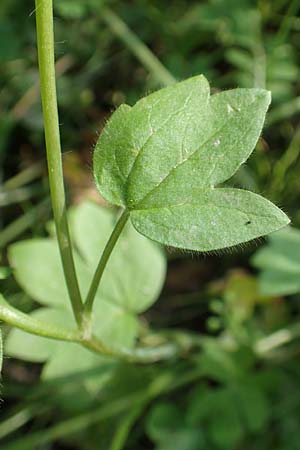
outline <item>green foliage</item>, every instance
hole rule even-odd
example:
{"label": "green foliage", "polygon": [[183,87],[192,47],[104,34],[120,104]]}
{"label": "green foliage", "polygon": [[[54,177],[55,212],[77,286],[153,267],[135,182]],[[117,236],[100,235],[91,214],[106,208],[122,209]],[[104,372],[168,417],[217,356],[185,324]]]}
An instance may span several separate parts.
{"label": "green foliage", "polygon": [[1,267],[0,265],[0,280],[5,279],[9,276],[11,272],[9,267]]}
{"label": "green foliage", "polygon": [[[115,348],[132,347],[139,333],[138,314],[146,310],[158,297],[165,275],[165,259],[160,249],[137,233],[132,226],[128,225],[108,263],[101,287],[98,291],[93,316],[93,332],[106,344]],[[9,258],[17,281],[27,294],[44,306],[32,312],[33,317],[58,325],[71,328],[75,327],[64,279],[56,240],[51,238],[23,241],[9,247]],[[92,367],[102,362],[100,357],[74,344],[65,343],[27,334],[21,330],[13,329],[6,342],[6,350],[8,354],[30,361],[47,362],[43,372],[45,377],[69,373]],[[91,203],[85,203],[71,211],[72,235],[77,248],[76,261],[82,293],[86,295],[96,264],[115,223],[115,215],[108,210]],[[67,364],[61,363],[68,360]]]}
{"label": "green foliage", "polygon": [[247,191],[232,189],[215,189],[216,186],[230,178],[251,153],[261,132],[266,111],[270,102],[270,94],[263,90],[232,90],[210,96],[208,81],[202,76],[198,76],[159,91],[140,100],[133,108],[123,104],[112,116],[96,146],[94,157],[94,171],[99,191],[109,203],[124,206],[130,210],[132,223],[139,232],[165,245],[200,251],[213,250],[231,246],[253,239],[278,229],[290,222],[285,214],[265,199]]}
{"label": "green foliage", "polygon": [[1,329],[0,332],[0,373],[1,375],[3,360],[3,349],[2,334]]}
{"label": "green foliage", "polygon": [[158,450],[169,450],[173,449],[180,450],[201,450],[204,446],[204,441],[202,431],[185,423],[182,416],[180,409],[171,403],[157,403],[150,411],[146,425],[148,434],[154,442],[158,444],[156,448]]}
{"label": "green foliage", "polygon": [[185,394],[179,402],[161,402],[154,405],[148,415],[146,423],[148,434],[157,445],[156,450],[162,450],[174,448],[180,450],[200,450],[208,448],[213,450],[224,449],[237,449],[250,433],[263,433],[267,426],[270,419],[271,411],[268,394],[264,389],[263,379],[256,376],[253,370],[253,362],[245,362],[238,353],[228,354],[218,346],[204,345],[204,353],[199,360],[199,366],[203,369],[203,377],[209,377],[215,384],[213,389],[204,381],[199,382],[190,392]]}
{"label": "green foliage", "polygon": [[12,24],[8,22],[0,22],[0,62],[2,63],[7,61],[12,60],[19,56],[19,42],[16,38],[15,31]]}
{"label": "green foliage", "polygon": [[102,2],[95,0],[89,0],[83,3],[78,0],[62,0],[55,5],[56,12],[60,15],[65,19],[81,19],[86,16],[88,12],[95,10],[97,7],[101,11]]}
{"label": "green foliage", "polygon": [[[243,87],[248,87],[254,84],[265,84],[271,91],[275,102],[293,98],[293,85],[299,76],[299,70],[297,66],[293,46],[284,44],[279,45],[271,40],[269,40],[265,43],[266,47],[266,54],[261,42],[257,39],[258,33],[254,32],[254,40],[248,48],[244,49],[236,49],[232,48],[226,52],[227,59],[235,68],[234,75],[238,84]],[[264,79],[257,79],[259,76]]]}
{"label": "green foliage", "polygon": [[294,228],[287,228],[276,233],[269,237],[269,243],[261,249],[257,251],[252,260],[253,265],[261,270],[259,281],[259,286],[262,293],[268,295],[288,295],[295,294],[300,292],[300,231]]}
{"label": "green foliage", "polygon": [[[162,299],[144,316],[139,345],[156,345],[166,338],[183,343],[183,357],[159,364],[142,365],[124,364],[94,355],[77,344],[59,342],[11,330],[5,323],[0,323],[4,344],[15,336],[14,354],[31,361],[45,363],[40,382],[38,366],[4,358],[1,392],[0,447],[4,450],[48,448],[69,448],[81,450],[141,450],[152,445],[158,450],[241,450],[299,450],[300,408],[299,383],[299,246],[298,231],[294,228],[271,235],[267,244],[254,255],[254,266],[260,271],[249,274],[248,252],[191,258],[173,251],[169,256],[168,277]],[[233,88],[263,88],[272,91],[272,105],[255,153],[226,183],[226,187],[239,187],[262,193],[284,209],[291,218],[294,227],[299,227],[299,130],[297,118],[299,111],[299,1],[277,0],[221,0],[168,2],[164,0],[126,2],[90,0],[55,0],[55,49],[62,143],[65,150],[64,164],[70,204],[90,194],[90,156],[96,130],[121,103],[134,104],[142,96],[168,83],[172,76],[179,81],[203,72],[213,87],[212,93]],[[5,199],[5,181],[17,174],[15,200],[0,211],[0,226],[12,226],[9,242],[27,238],[19,259],[28,280],[25,294],[10,273],[4,245],[1,250],[0,290],[11,305],[38,318],[75,330],[75,324],[70,311],[53,238],[44,240],[44,226],[49,214],[36,215],[33,206],[49,194],[44,171],[20,184],[19,172],[44,156],[43,124],[38,92],[34,8],[32,1],[0,0],[0,161],[1,199]],[[95,305],[94,330],[100,337],[107,334],[98,328],[116,307],[129,321],[124,339],[117,338],[118,343],[132,342],[131,330],[137,326],[136,315],[152,304],[155,294],[137,296],[131,282],[143,284],[149,277],[160,278],[151,269],[157,263],[138,256],[132,269],[125,250],[120,257],[127,262],[120,269],[122,286],[109,280],[114,268],[108,266]],[[84,207],[80,218],[71,221],[82,290],[84,294],[109,233],[102,239],[103,224],[93,227],[98,208]],[[149,68],[143,52],[143,42],[171,73],[168,78]],[[16,226],[14,219],[25,219],[28,212],[35,219],[23,227]],[[116,20],[106,21],[103,5],[113,10]],[[149,399],[151,384],[166,386]],[[122,106],[124,124],[134,108]],[[267,352],[256,354],[261,338]],[[139,237],[133,230],[130,245],[135,246]],[[148,325],[164,331],[148,335]],[[236,223],[229,222],[225,229],[235,232]],[[170,233],[177,231],[181,240],[184,234],[178,225]],[[177,137],[185,134],[181,127],[176,127]],[[41,273],[46,260],[50,273]],[[232,153],[237,156],[241,147],[237,146]],[[100,218],[106,224],[107,210]],[[112,253],[118,252],[122,237]],[[220,161],[224,167],[229,162],[227,158]],[[164,113],[157,120],[163,125]],[[188,188],[194,178],[190,172]],[[127,302],[132,305],[127,315]],[[144,273],[139,277],[139,266]],[[115,314],[113,324],[119,320]]]}

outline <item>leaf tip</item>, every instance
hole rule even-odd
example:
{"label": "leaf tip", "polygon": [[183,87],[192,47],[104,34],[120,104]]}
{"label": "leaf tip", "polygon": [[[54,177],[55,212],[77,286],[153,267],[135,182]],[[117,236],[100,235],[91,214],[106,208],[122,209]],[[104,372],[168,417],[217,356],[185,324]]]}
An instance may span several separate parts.
{"label": "leaf tip", "polygon": [[276,213],[277,225],[276,229],[273,230],[276,231],[277,231],[285,227],[291,223],[291,221],[290,219],[284,211],[278,207],[274,205],[275,209],[276,207]]}

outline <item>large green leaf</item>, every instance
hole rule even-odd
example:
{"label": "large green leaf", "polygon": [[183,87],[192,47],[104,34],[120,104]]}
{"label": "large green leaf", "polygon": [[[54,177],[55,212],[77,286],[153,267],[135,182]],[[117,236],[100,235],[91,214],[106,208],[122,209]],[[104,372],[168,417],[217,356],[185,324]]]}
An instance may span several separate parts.
{"label": "large green leaf", "polygon": [[[129,223],[120,239],[107,266],[103,279],[103,284],[97,293],[93,315],[93,331],[101,340],[111,347],[132,347],[138,333],[138,321],[137,314],[145,310],[157,299],[165,277],[165,259],[160,249],[153,243],[139,235]],[[46,238],[25,241],[11,245],[9,249],[9,258],[16,278],[22,287],[31,297],[44,306],[31,314],[38,319],[62,326],[75,327],[75,322],[71,311],[56,240]],[[104,246],[114,226],[116,219],[115,214],[92,203],[85,203],[73,210],[71,214],[72,235],[76,248],[75,258],[82,295],[86,296],[89,285]],[[99,358],[76,344],[57,342],[40,337],[30,335],[20,330],[13,329],[6,342],[6,350],[9,355],[36,362],[47,362],[43,372],[44,377],[81,370],[99,364]],[[61,360],[68,362],[62,365]],[[73,354],[78,355],[75,360]]]}
{"label": "large green leaf", "polygon": [[[285,221],[284,214],[270,202],[262,197],[250,192],[238,189],[227,189],[213,189],[201,192],[196,200],[189,200],[187,195],[182,196],[182,201],[175,205],[155,208],[147,210],[133,211],[132,216],[133,224],[139,231],[153,239],[171,246],[177,245],[184,248],[206,251],[227,247],[251,240],[255,237],[274,231],[274,227]],[[170,228],[167,224],[174,224]]]}
{"label": "large green leaf", "polygon": [[245,191],[215,187],[230,178],[247,159],[255,146],[261,132],[266,112],[270,102],[270,93],[261,89],[235,89],[210,96],[208,81],[202,76],[197,76],[149,95],[136,103],[133,107],[122,105],[111,117],[97,143],[94,155],[94,174],[99,191],[108,202],[125,207],[131,212],[132,223],[139,232],[161,243],[177,247],[203,251],[232,246],[277,230],[289,222],[285,214],[270,202],[259,196]]}
{"label": "large green leaf", "polygon": [[252,260],[253,265],[261,270],[259,278],[259,287],[261,292],[266,295],[285,295],[294,294],[300,292],[300,231],[293,228],[288,228],[273,234],[269,239],[269,243],[256,252]]}

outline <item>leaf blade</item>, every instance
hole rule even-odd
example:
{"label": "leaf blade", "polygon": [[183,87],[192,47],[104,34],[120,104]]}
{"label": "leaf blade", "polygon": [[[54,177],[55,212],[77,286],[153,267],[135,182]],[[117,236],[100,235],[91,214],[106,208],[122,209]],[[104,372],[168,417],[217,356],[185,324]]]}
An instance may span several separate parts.
{"label": "leaf blade", "polygon": [[[191,118],[190,110],[195,111],[198,102],[207,102],[209,97],[209,86],[206,79],[201,75],[160,90],[142,99],[131,109],[120,107],[112,116],[96,144],[94,155],[94,172],[97,186],[101,194],[110,203],[125,206],[135,201],[130,192],[131,188],[139,197],[159,179],[162,167],[172,167],[176,156],[172,150],[173,143],[169,131],[170,119],[174,118],[173,125],[178,122],[178,126],[182,126],[183,119],[188,124]],[[150,150],[151,160],[156,160],[160,162],[156,167],[158,173],[154,174],[153,167],[149,178],[146,183],[147,173],[144,173],[143,184],[137,187],[135,182],[141,166],[148,156]],[[166,133],[164,140],[170,151],[165,153],[166,159],[162,161],[156,158],[160,152],[160,148],[152,141],[161,133]],[[107,134],[111,135],[111,139],[107,139]],[[123,177],[123,181],[119,180]]]}
{"label": "leaf blade", "polygon": [[200,192],[198,203],[186,199],[186,203],[179,203],[170,207],[132,211],[131,216],[133,224],[138,231],[154,240],[176,247],[199,251],[208,251],[229,247],[246,242],[274,231],[287,224],[289,220],[283,212],[270,202],[259,195],[239,189],[219,188]]}
{"label": "leaf blade", "polygon": [[[270,103],[270,95],[268,91],[257,89],[235,89],[210,96],[210,101],[204,113],[195,113],[193,127],[198,127],[201,121],[201,133],[195,133],[193,137],[196,141],[196,145],[191,143],[191,150],[182,161],[177,162],[173,168],[166,174],[161,175],[161,181],[136,204],[134,209],[145,207],[158,202],[166,202],[175,197],[181,198],[183,191],[200,189],[215,186],[230,178],[249,157],[258,139],[261,132],[266,112]],[[140,190],[138,183],[136,188]],[[143,179],[140,172],[139,177]]]}

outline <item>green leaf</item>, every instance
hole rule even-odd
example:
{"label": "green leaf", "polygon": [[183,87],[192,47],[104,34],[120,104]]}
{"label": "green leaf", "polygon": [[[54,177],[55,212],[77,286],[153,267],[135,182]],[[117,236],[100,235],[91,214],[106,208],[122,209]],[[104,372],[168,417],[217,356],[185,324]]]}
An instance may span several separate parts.
{"label": "green leaf", "polygon": [[170,403],[157,403],[151,410],[147,419],[147,432],[153,441],[159,443],[158,450],[200,450],[205,448],[204,443],[203,435],[202,431],[197,428],[191,427],[185,424],[180,409]]}
{"label": "green leaf", "polygon": [[242,415],[247,427],[250,432],[257,432],[261,430],[266,424],[270,414],[271,410],[266,396],[263,390],[256,386],[254,383],[250,382],[251,383],[241,383],[238,385],[236,387],[238,395],[238,405],[241,411]]}
{"label": "green leaf", "polygon": [[17,281],[27,294],[40,303],[47,306],[63,307],[67,308],[71,311],[69,304],[69,299],[61,264],[57,242],[49,239],[32,239],[25,241],[20,241],[10,246],[8,251],[8,255],[11,267],[14,269],[14,275]]}
{"label": "green leaf", "polygon": [[[14,270],[15,277],[26,293],[43,305],[59,309],[64,320],[71,321],[75,324],[66,287],[60,258],[57,243],[54,239],[34,239],[13,244],[9,249],[9,258]],[[110,296],[105,296],[98,290],[94,312],[94,331],[97,336],[111,346],[132,346],[137,332],[138,326],[135,315],[127,311],[125,301],[122,307],[112,301]],[[95,266],[88,267],[79,256],[75,255],[78,276],[82,293],[85,297],[94,271]],[[155,301],[156,297],[150,300]],[[98,222],[97,230],[100,224]]]}
{"label": "green leaf", "polygon": [[257,251],[252,259],[252,264],[261,270],[259,278],[259,287],[261,292],[265,295],[288,295],[300,292],[300,231],[293,228],[288,228],[275,233],[271,236],[268,244],[261,249]]}
{"label": "green leaf", "polygon": [[236,448],[236,446],[241,439],[244,433],[242,420],[239,414],[238,406],[235,401],[235,397],[229,387],[220,387],[212,389],[208,385],[203,385],[198,387],[193,393],[187,415],[188,423],[195,427],[202,427],[207,433],[211,442],[219,448],[229,449]]}
{"label": "green leaf", "polygon": [[239,416],[237,408],[229,391],[225,388],[223,389],[219,389],[215,396],[215,402],[211,420],[208,425],[208,433],[213,444],[222,449],[232,449],[236,447],[243,437],[244,432],[241,420]]}
{"label": "green leaf", "polygon": [[[93,331],[101,340],[111,347],[132,347],[138,334],[139,327],[137,314],[145,310],[157,299],[165,277],[165,259],[160,249],[153,243],[139,235],[129,223],[120,239],[106,268],[103,279],[103,286],[98,290],[93,314]],[[76,326],[71,309],[62,269],[57,243],[55,239],[44,238],[19,242],[9,247],[9,258],[15,277],[26,293],[43,306],[31,314],[41,320],[72,328]],[[75,245],[78,250],[74,255],[82,294],[86,296],[90,282],[103,249],[116,221],[116,216],[110,211],[91,203],[85,203],[71,211],[71,229]],[[6,352],[12,356],[35,362],[47,362],[43,371],[43,377],[64,374],[94,365],[100,358],[75,344],[64,343],[28,334],[20,330],[13,329],[6,342]],[[66,364],[61,364],[62,360],[70,361]],[[74,362],[74,353],[78,356]]]}
{"label": "green leaf", "polygon": [[151,410],[147,418],[147,431],[149,435],[154,441],[159,442],[163,440],[170,435],[172,435],[182,424],[182,415],[179,409],[174,405],[170,403],[165,402],[155,404]]}
{"label": "green leaf", "polygon": [[181,199],[182,203],[145,210],[132,212],[132,221],[137,230],[151,238],[167,245],[180,247],[188,249],[206,251],[233,246],[271,232],[286,223],[285,215],[269,201],[258,195],[244,190],[223,188],[209,190],[200,192],[196,200],[188,200],[194,197],[195,191],[191,197],[184,195]]}
{"label": "green leaf", "polygon": [[273,204],[256,194],[236,189],[215,188],[221,183],[230,178],[247,159],[251,153],[261,132],[266,112],[270,102],[270,93],[261,89],[235,89],[210,96],[208,81],[202,76],[197,76],[149,95],[136,103],[133,107],[122,105],[111,117],[97,143],[94,155],[94,174],[99,191],[108,202],[125,207],[130,211],[133,225],[142,234],[164,244],[181,248],[203,251],[231,246],[253,239],[281,228],[289,222],[287,216]]}

